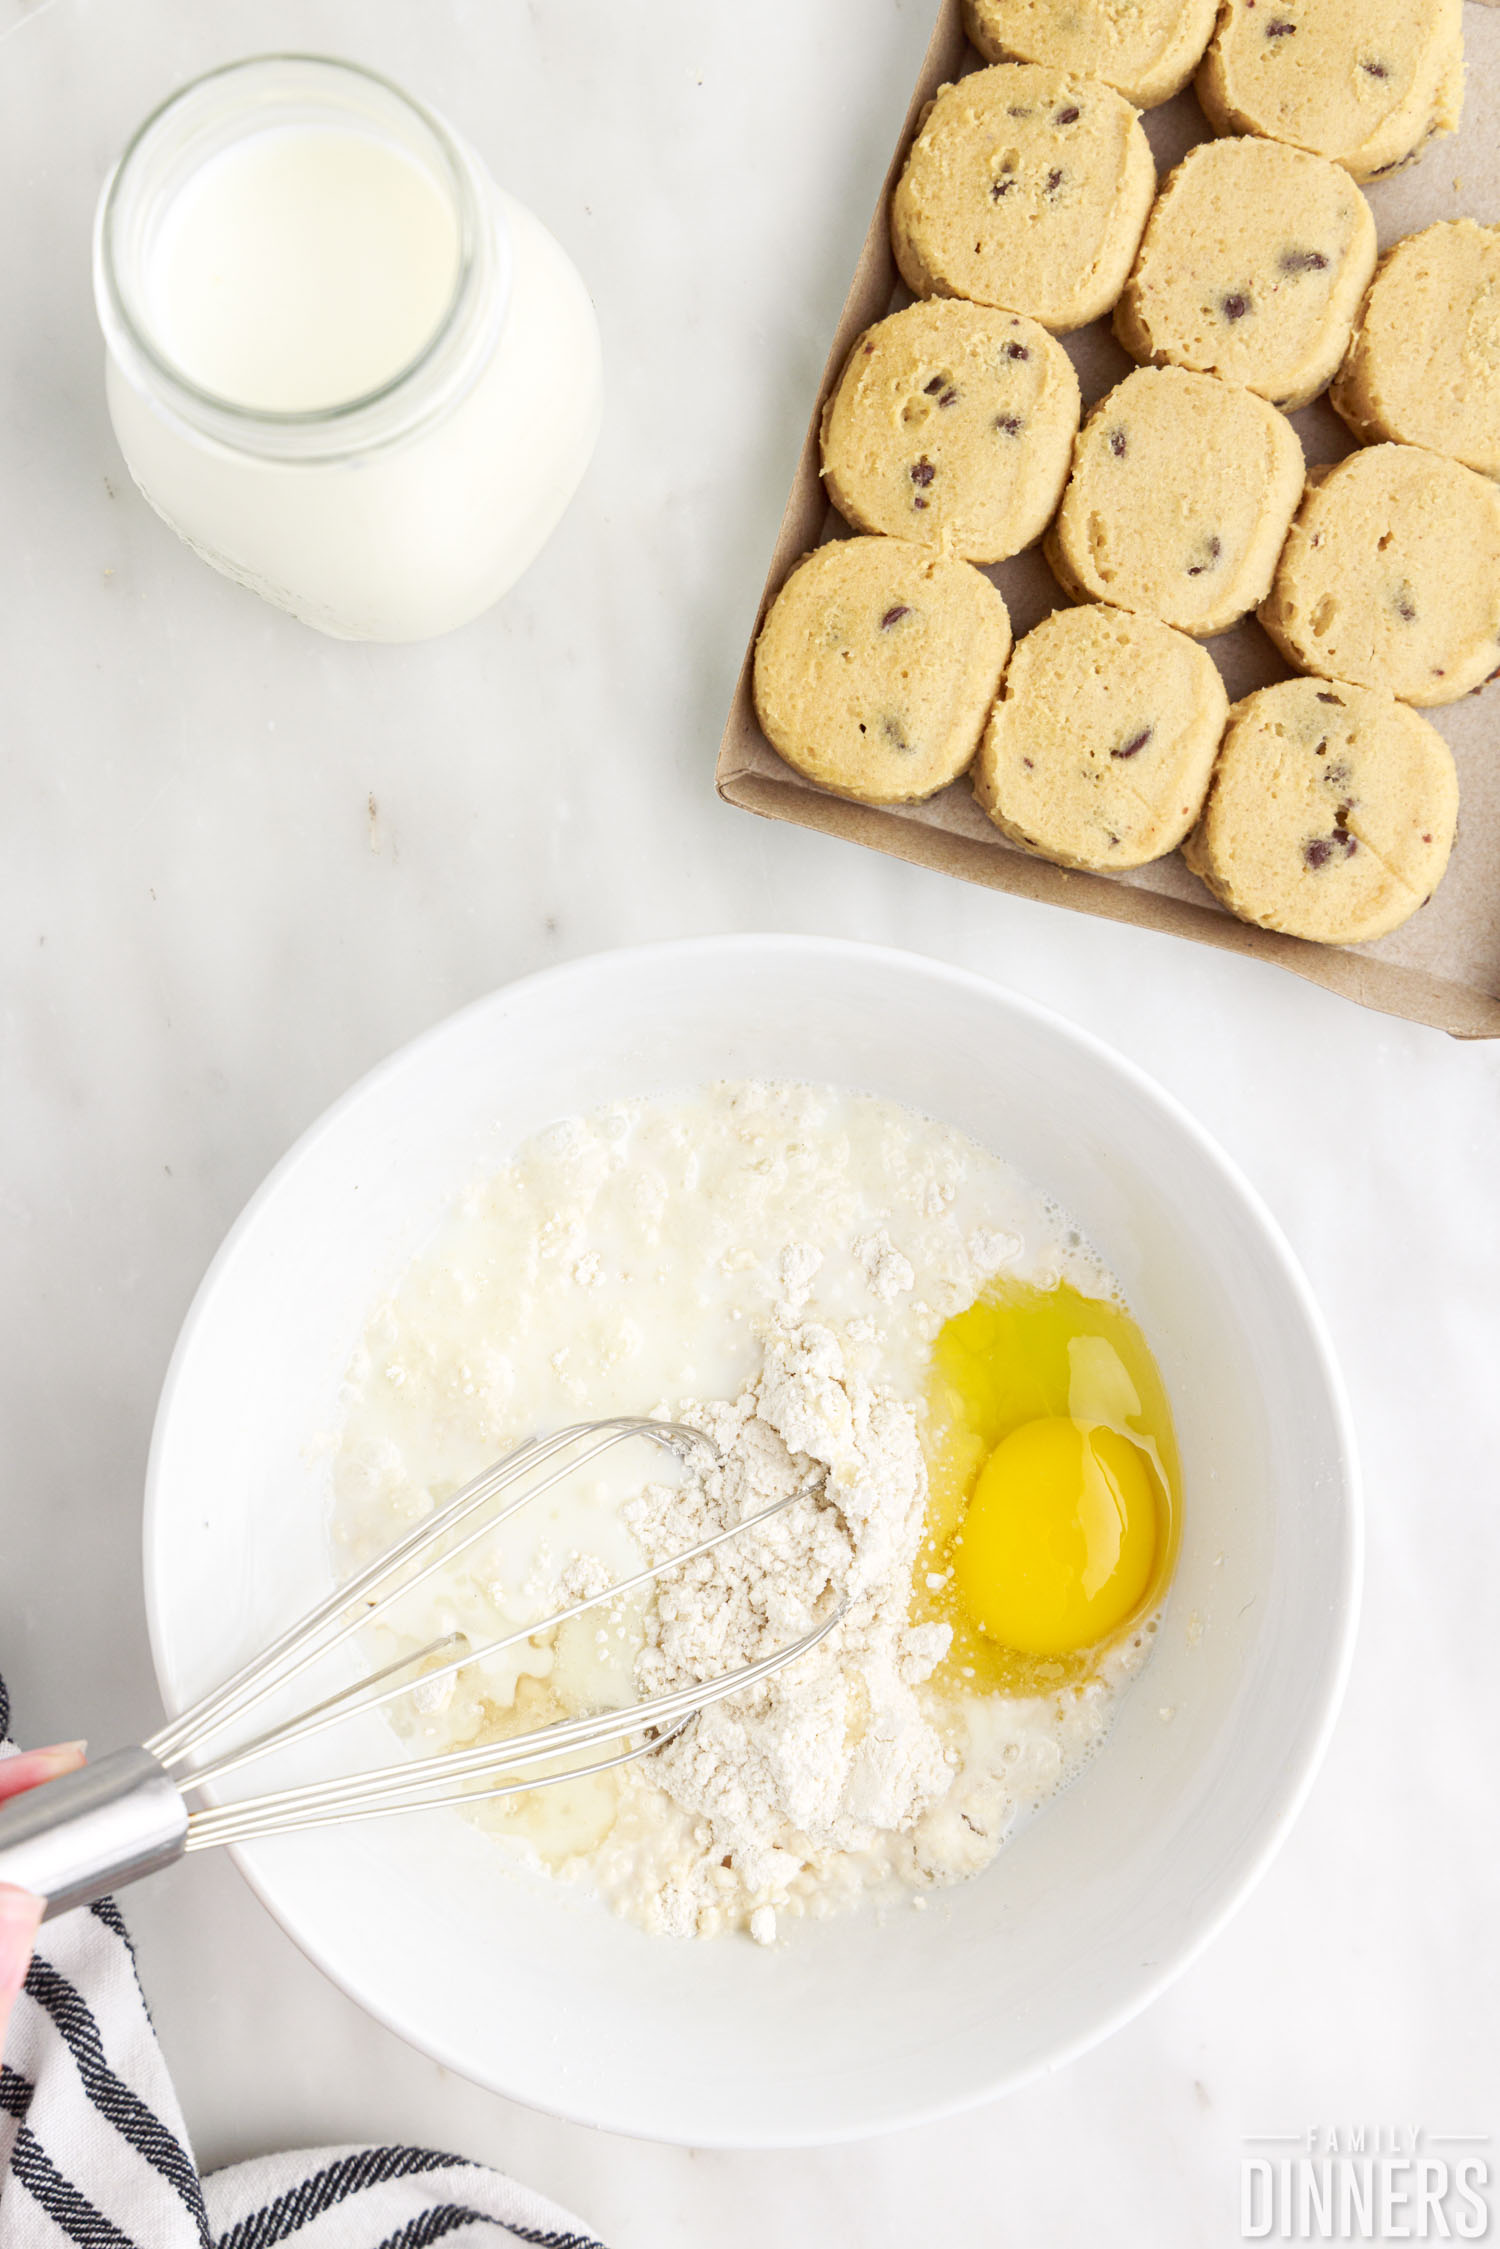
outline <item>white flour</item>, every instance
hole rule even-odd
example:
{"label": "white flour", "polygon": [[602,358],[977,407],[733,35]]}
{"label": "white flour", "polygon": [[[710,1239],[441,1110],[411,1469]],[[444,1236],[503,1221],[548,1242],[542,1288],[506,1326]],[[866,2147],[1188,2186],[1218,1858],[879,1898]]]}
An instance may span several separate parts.
{"label": "white flour", "polygon": [[[845,1603],[846,1614],[827,1639],[774,1679],[705,1711],[690,1733],[654,1759],[649,1779],[709,1829],[693,1874],[677,1880],[662,1918],[670,1927],[694,1928],[706,1907],[745,1914],[828,1851],[878,1851],[883,1831],[907,1832],[951,1786],[957,1761],[916,1695],[947,1648],[946,1626],[909,1626],[911,1571],[922,1538],[926,1476],[913,1412],[849,1371],[837,1337],[826,1326],[790,1324],[768,1340],[763,1376],[738,1402],[688,1410],[687,1417],[720,1447],[724,1465],[674,1491],[652,1486],[624,1514],[649,1560],[663,1559],[820,1477],[821,1492],[662,1581],[635,1676],[646,1696],[716,1676],[775,1651]],[[717,1879],[727,1859],[737,1880],[732,1898]]]}
{"label": "white flour", "polygon": [[882,1102],[822,1088],[747,1086],[627,1105],[551,1130],[472,1196],[374,1320],[352,1379],[336,1474],[336,1535],[352,1567],[523,1435],[586,1413],[655,1412],[699,1427],[720,1450],[722,1465],[677,1484],[590,1476],[518,1518],[413,1599],[391,1651],[458,1628],[476,1645],[803,1489],[808,1495],[758,1529],[665,1576],[645,1610],[607,1608],[415,1696],[397,1726],[422,1748],[458,1746],[573,1710],[627,1702],[714,1677],[782,1647],[841,1606],[846,1612],[824,1642],[774,1679],[714,1706],[650,1761],[475,1815],[652,1929],[683,1936],[743,1927],[768,1943],[782,1915],[830,1912],[872,1888],[924,1888],[971,1874],[991,1858],[1020,1813],[1062,1785],[1101,1740],[1138,1649],[1127,1646],[1085,1687],[1054,1696],[973,1695],[933,1685],[948,1628],[907,1621],[928,1488],[918,1425],[932,1337],[1000,1269],[1043,1283],[1063,1275],[1098,1290],[1105,1278],[1062,1218],[1007,1167],[960,1137]]}

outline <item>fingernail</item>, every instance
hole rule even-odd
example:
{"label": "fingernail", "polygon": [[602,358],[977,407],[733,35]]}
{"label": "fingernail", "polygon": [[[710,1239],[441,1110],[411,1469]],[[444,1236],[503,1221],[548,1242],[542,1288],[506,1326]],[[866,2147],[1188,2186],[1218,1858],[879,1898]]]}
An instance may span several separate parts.
{"label": "fingernail", "polygon": [[84,1743],[57,1744],[45,1750],[22,1752],[0,1759],[0,1803],[39,1785],[76,1771],[83,1763]]}
{"label": "fingernail", "polygon": [[19,1990],[25,1978],[33,1944],[41,1923],[45,1901],[27,1892],[8,1886],[0,1886],[0,1994],[9,1999]]}

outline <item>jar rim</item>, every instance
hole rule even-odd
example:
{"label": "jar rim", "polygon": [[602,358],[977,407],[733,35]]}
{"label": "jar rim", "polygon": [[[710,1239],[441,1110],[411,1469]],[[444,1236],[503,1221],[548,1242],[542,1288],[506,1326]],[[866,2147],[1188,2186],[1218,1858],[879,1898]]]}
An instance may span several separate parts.
{"label": "jar rim", "polygon": [[[465,360],[472,355],[463,349],[489,267],[491,280],[508,281],[508,264],[479,190],[475,163],[456,136],[435,113],[382,73],[338,57],[304,52],[273,52],[238,58],[188,80],[163,99],[135,129],[101,190],[95,224],[95,295],[106,340],[129,375],[133,359],[149,383],[195,427],[234,446],[291,457],[325,457],[404,433],[433,403],[414,395],[424,375],[446,365],[456,344]],[[324,406],[286,409],[250,406],[196,382],[160,345],[141,300],[122,274],[119,231],[122,210],[165,127],[217,84],[280,68],[317,73],[324,81],[372,89],[416,125],[437,157],[458,230],[458,254],[452,292],[430,335],[411,358],[371,389]],[[247,110],[245,133],[228,133],[221,148],[268,127]],[[157,197],[177,189],[157,185]]]}

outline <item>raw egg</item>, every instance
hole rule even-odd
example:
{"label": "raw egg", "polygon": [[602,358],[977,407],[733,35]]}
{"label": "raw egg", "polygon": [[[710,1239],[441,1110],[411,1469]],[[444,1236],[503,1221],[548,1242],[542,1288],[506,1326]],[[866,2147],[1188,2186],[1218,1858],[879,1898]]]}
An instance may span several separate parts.
{"label": "raw egg", "polygon": [[917,1614],[949,1623],[954,1637],[946,1667],[953,1684],[1025,1691],[1087,1676],[1100,1651],[1160,1602],[1175,1556],[1179,1501],[1176,1447],[1164,1387],[1145,1340],[1121,1304],[1087,1297],[1066,1283],[1044,1290],[1014,1282],[997,1288],[945,1324],[934,1347],[925,1429],[931,1491],[928,1539],[916,1571]]}

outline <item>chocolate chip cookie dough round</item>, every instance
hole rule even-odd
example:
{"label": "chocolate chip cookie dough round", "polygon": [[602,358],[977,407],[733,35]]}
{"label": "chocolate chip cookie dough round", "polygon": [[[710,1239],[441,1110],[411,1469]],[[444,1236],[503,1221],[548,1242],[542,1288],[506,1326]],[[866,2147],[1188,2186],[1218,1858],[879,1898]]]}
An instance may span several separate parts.
{"label": "chocolate chip cookie dough round", "polygon": [[1449,703],[1471,691],[1500,668],[1500,488],[1450,459],[1413,447],[1388,443],[1361,450],[1334,466],[1309,471],[1308,491],[1287,539],[1260,622],[1290,661],[1302,670],[1386,691],[1419,706]]}
{"label": "chocolate chip cookie dough round", "polygon": [[1139,866],[1176,848],[1199,815],[1228,710],[1227,694],[1212,657],[1192,640],[1153,618],[1093,604],[1054,612],[1017,643],[973,770],[976,800],[999,829],[1022,848],[1073,868],[1115,870]]}
{"label": "chocolate chip cookie dough round", "polygon": [[1354,318],[1376,263],[1376,225],[1362,193],[1342,167],[1300,150],[1263,139],[1231,138],[1199,144],[1171,174],[1153,208],[1135,267],[1114,314],[1114,334],[1136,360],[1177,365],[1241,383],[1286,411],[1305,404],[1329,383],[1347,348]]}
{"label": "chocolate chip cookie dough round", "polygon": [[1196,69],[1214,28],[1217,0],[1073,0],[1063,9],[1053,0],[964,0],[965,25],[972,43],[988,61],[1021,60],[1101,79],[1138,108],[1155,107],[1180,91]]}
{"label": "chocolate chip cookie dough round", "polygon": [[1402,702],[1367,689],[1300,678],[1259,690],[1233,706],[1201,821],[1182,849],[1185,861],[1236,916],[1260,926],[1329,944],[1361,943],[1388,934],[1428,899],[1445,870],[1457,822],[1458,784],[1451,754],[1434,727]]}
{"label": "chocolate chip cookie dough round", "polygon": [[1045,539],[1046,556],[1065,589],[1077,600],[1097,600],[1154,616],[1197,638],[1219,633],[1264,599],[1303,486],[1303,455],[1295,430],[1274,407],[1245,388],[1172,367],[1136,370],[1094,407],[1082,428],[1061,509]]}
{"label": "chocolate chip cookie dough round", "polygon": [[822,418],[822,467],[827,491],[843,515],[858,528],[942,546],[975,562],[996,563],[1036,541],[1054,513],[1066,480],[1080,415],[1079,384],[1066,352],[1042,327],[1018,315],[946,298],[910,306],[873,326],[858,339]]}
{"label": "chocolate chip cookie dough round", "polygon": [[1197,97],[1217,133],[1255,133],[1333,159],[1361,180],[1391,170],[1435,134],[1456,129],[1463,100],[1462,0],[1221,0],[1217,30],[1196,78]]}
{"label": "chocolate chip cookie dough round", "polygon": [[1131,267],[1155,188],[1154,164],[1137,112],[1103,82],[1019,62],[997,65],[940,88],[917,135],[891,204],[893,251],[904,280],[917,297],[956,296],[1028,315],[1056,333],[1071,330],[1097,317],[1115,302]]}
{"label": "chocolate chip cookie dough round", "polygon": [[1383,257],[1363,307],[1349,353],[1330,392],[1331,403],[1362,443],[1391,440],[1429,447],[1491,478],[1500,478],[1500,228],[1465,219],[1436,224],[1397,242]]}
{"label": "chocolate chip cookie dough round", "polygon": [[887,804],[923,800],[958,777],[971,763],[1010,651],[1011,630],[1003,598],[974,566],[908,542],[882,537],[857,537],[824,545],[805,559],[788,578],[766,618],[755,651],[753,682],[756,711],[767,738],[789,764],[831,792],[863,802]]}

